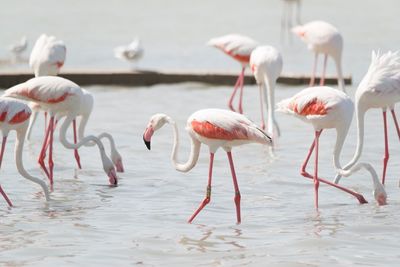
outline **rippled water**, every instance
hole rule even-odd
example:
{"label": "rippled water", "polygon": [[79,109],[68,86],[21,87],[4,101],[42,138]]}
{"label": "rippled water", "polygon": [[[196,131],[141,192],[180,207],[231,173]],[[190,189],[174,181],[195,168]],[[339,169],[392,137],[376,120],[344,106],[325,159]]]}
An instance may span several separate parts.
{"label": "rippled water", "polygon": [[[65,150],[57,141],[55,152],[55,184],[51,202],[45,203],[39,188],[17,175],[12,158],[14,134],[10,136],[1,170],[1,183],[16,207],[10,209],[0,200],[0,265],[7,266],[97,266],[102,265],[127,266],[397,266],[400,260],[399,245],[399,147],[394,128],[389,124],[391,152],[387,177],[388,206],[376,206],[371,193],[372,184],[368,173],[362,172],[342,180],[342,184],[362,193],[370,203],[362,205],[342,192],[324,185],[320,186],[320,211],[316,212],[313,202],[313,183],[299,176],[299,169],[313,138],[312,127],[292,117],[277,114],[282,133],[273,157],[265,146],[253,144],[232,150],[242,197],[242,224],[236,225],[232,181],[226,154],[219,150],[215,158],[212,201],[191,225],[185,222],[204,197],[208,170],[208,150],[203,146],[197,166],[187,174],[175,172],[170,162],[172,131],[168,126],[157,132],[153,139],[152,151],[146,151],[141,135],[152,113],[164,112],[174,118],[180,127],[182,142],[180,159],[185,160],[191,147],[183,126],[191,113],[199,109],[211,107],[225,107],[231,87],[211,87],[199,84],[176,85],[133,88],[96,86],[86,87],[95,95],[95,109],[88,127],[88,133],[107,131],[113,134],[124,161],[126,172],[120,175],[119,187],[109,187],[96,148],[80,149],[83,170],[77,171],[72,151]],[[21,10],[14,2],[0,11],[2,24],[13,22],[13,31],[2,31],[4,41],[28,32],[31,39],[44,30],[53,33],[67,40],[70,53],[66,67],[125,67],[107,52],[127,39],[128,30],[141,36],[147,48],[142,67],[226,68],[236,69],[236,65],[212,49],[202,46],[208,37],[231,31],[248,32],[262,41],[279,44],[279,1],[250,1],[255,8],[251,11],[249,2],[205,1],[203,5],[181,1],[149,1],[115,1],[115,6],[79,1],[74,8],[63,1],[58,9],[48,0],[49,10],[59,10],[48,14],[49,22],[44,19],[39,5]],[[311,1],[305,1],[303,16],[307,18],[327,17],[343,30],[348,45],[345,51],[345,72],[353,74],[357,83],[367,67],[371,48],[396,48],[399,43],[397,10],[399,1],[389,1],[377,11],[376,1],[355,1],[351,7],[347,1]],[[366,117],[366,142],[363,159],[372,163],[381,172],[383,149],[382,113],[374,109]],[[293,47],[283,46],[286,70],[308,72],[312,58],[301,44],[295,43]],[[335,135],[333,131],[325,131],[321,138],[320,175],[329,179],[333,179],[332,152]],[[27,169],[33,174],[44,179],[35,162],[40,148],[43,124],[40,119],[31,141],[26,144],[24,158]],[[247,117],[259,122],[258,92],[256,86],[246,86],[244,106]],[[355,148],[356,130],[353,124],[342,157],[343,164],[350,159]],[[279,86],[276,92],[277,101],[290,96],[303,88]],[[366,15],[350,23],[349,19],[362,2]],[[17,19],[20,13],[24,14],[25,23]],[[82,10],[94,8],[91,16]],[[355,85],[348,91],[354,96]],[[219,12],[229,5],[229,12]],[[243,15],[253,19],[239,20]]]}

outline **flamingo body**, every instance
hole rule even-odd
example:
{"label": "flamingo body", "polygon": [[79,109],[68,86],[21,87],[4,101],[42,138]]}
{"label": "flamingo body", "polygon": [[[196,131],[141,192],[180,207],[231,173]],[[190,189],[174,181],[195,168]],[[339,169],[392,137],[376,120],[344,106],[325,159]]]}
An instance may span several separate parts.
{"label": "flamingo body", "polygon": [[200,147],[202,143],[209,147],[210,155],[210,163],[207,190],[205,198],[198,208],[190,218],[188,222],[192,222],[197,215],[211,200],[211,191],[212,173],[214,154],[221,146],[227,153],[232,175],[235,193],[234,201],[236,206],[237,222],[241,223],[240,201],[241,197],[235,171],[231,153],[232,147],[250,143],[271,144],[271,138],[243,115],[231,111],[219,109],[203,109],[192,114],[187,121],[186,128],[191,139],[191,150],[189,158],[186,163],[181,163],[177,162],[179,142],[178,131],[176,124],[170,117],[164,114],[156,114],[152,116],[143,135],[144,142],[149,150],[150,144],[153,134],[167,123],[173,125],[174,135],[174,144],[172,154],[172,162],[177,170],[183,172],[188,172],[196,165],[200,151]]}
{"label": "flamingo body", "polygon": [[114,53],[115,57],[122,60],[129,61],[131,62],[136,61],[143,57],[144,51],[143,47],[139,39],[137,38],[134,40],[129,45],[123,46],[119,46],[114,49]]}

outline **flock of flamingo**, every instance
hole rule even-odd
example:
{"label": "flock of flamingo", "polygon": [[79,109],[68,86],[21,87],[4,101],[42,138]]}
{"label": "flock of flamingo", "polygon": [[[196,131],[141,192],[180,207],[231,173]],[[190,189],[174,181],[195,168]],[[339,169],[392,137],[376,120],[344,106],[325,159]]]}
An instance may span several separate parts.
{"label": "flock of flamingo", "polygon": [[[171,157],[176,170],[183,172],[189,172],[198,162],[201,144],[208,145],[210,154],[208,178],[205,198],[189,219],[191,223],[199,213],[211,200],[212,179],[214,155],[220,147],[227,153],[233,181],[237,223],[241,223],[241,211],[240,206],[241,196],[231,151],[233,147],[250,143],[257,143],[273,146],[281,131],[275,116],[275,111],[295,116],[313,126],[315,138],[301,167],[301,175],[314,181],[315,206],[318,210],[318,191],[320,182],[327,184],[355,197],[361,203],[367,203],[366,199],[359,193],[339,185],[341,176],[348,176],[363,168],[370,173],[373,186],[373,195],[379,205],[385,205],[387,197],[384,186],[389,153],[387,131],[387,109],[389,108],[400,139],[400,131],[393,105],[400,100],[400,54],[396,52],[372,52],[371,63],[355,94],[355,105],[345,91],[341,65],[343,38],[335,27],[324,21],[314,21],[291,28],[292,32],[308,45],[309,49],[316,54],[309,87],[276,104],[274,92],[277,80],[282,71],[283,63],[282,57],[277,49],[271,46],[262,45],[248,37],[237,34],[232,34],[211,39],[207,44],[219,49],[240,63],[241,71],[227,105],[232,110],[218,109],[205,109],[197,111],[188,118],[186,126],[191,142],[190,158],[185,162],[178,162],[179,141],[178,128],[174,120],[166,114],[156,114],[151,117],[143,134],[143,140],[150,151],[153,134],[166,124],[171,125],[174,133],[174,143]],[[54,173],[53,150],[54,133],[60,120],[60,141],[65,148],[73,150],[78,168],[82,168],[78,151],[83,146],[98,146],[104,170],[109,180],[110,185],[117,186],[118,180],[116,172],[124,172],[121,154],[117,151],[115,142],[111,134],[102,132],[99,136],[85,135],[85,128],[91,113],[94,103],[93,95],[73,82],[57,76],[64,63],[66,55],[66,48],[64,43],[54,37],[43,34],[36,42],[30,56],[29,63],[36,77],[7,89],[0,99],[0,125],[3,135],[0,159],[1,164],[9,130],[17,131],[15,154],[17,169],[21,175],[42,187],[46,200],[50,200],[49,188],[43,180],[32,176],[24,169],[22,158],[24,139],[29,137],[39,111],[44,112],[46,125],[42,147],[37,161],[48,179],[52,188]],[[381,108],[383,113],[385,151],[382,175],[380,179],[371,163],[358,162],[362,152],[364,136],[364,115],[369,108]],[[337,134],[333,154],[336,177],[332,182],[319,176],[318,169],[319,137],[324,129],[335,129]],[[244,116],[242,103],[244,82],[244,71],[249,66],[259,87],[260,97],[261,122],[259,126]],[[340,154],[352,120],[355,109],[358,134],[356,151],[352,160],[343,167],[340,163]],[[332,58],[336,66],[338,81],[338,90],[324,85],[324,79],[328,57]],[[315,79],[319,53],[324,55],[324,60],[320,83],[316,86]],[[305,168],[314,152],[314,169],[311,175]],[[74,142],[67,140],[66,133],[72,123]],[[102,139],[107,139],[111,145],[110,154],[106,153]],[[0,192],[10,207],[12,203],[0,185]],[[122,57],[127,56],[123,48],[117,48],[116,53]],[[239,97],[237,109],[233,103],[239,90]],[[78,129],[76,123],[78,117],[81,117]]]}

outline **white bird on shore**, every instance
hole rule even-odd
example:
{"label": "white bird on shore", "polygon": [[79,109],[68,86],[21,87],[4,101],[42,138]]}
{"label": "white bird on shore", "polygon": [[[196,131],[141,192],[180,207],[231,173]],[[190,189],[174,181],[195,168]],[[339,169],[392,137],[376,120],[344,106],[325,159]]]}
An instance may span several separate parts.
{"label": "white bird on shore", "polygon": [[28,44],[26,36],[23,36],[21,40],[17,43],[13,44],[9,46],[9,50],[12,54],[12,59],[11,59],[13,63],[17,62],[20,58],[21,54],[27,49]]}
{"label": "white bird on shore", "polygon": [[126,61],[130,62],[134,62],[137,61],[142,58],[143,54],[144,54],[144,50],[142,45],[140,39],[136,38],[128,45],[123,46],[119,46],[114,49],[114,54],[116,58]]}

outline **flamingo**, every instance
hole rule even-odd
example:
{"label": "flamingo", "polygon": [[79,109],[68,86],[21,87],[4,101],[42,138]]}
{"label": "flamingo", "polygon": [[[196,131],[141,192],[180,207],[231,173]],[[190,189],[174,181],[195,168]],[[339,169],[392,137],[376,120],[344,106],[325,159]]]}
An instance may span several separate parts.
{"label": "flamingo", "polygon": [[[372,178],[374,189],[373,193],[376,200],[380,205],[386,204],[386,193],[384,187],[380,182],[374,168],[368,163],[360,163],[347,170],[342,169],[339,161],[342,148],[350,126],[354,108],[353,102],[345,93],[330,87],[310,87],[303,90],[291,97],[282,101],[277,104],[278,111],[292,115],[299,118],[304,121],[313,125],[315,133],[315,137],[305,161],[302,166],[301,173],[304,177],[309,178],[314,180],[315,199],[315,206],[318,210],[318,194],[319,182],[323,182],[342,190],[356,197],[360,203],[367,203],[363,196],[355,192],[325,180],[318,176],[318,164],[319,138],[323,129],[335,129],[337,134],[333,155],[335,169],[342,175],[349,176],[355,172],[363,168],[370,172]],[[315,147],[315,158],[314,175],[309,174],[306,170],[307,164]]]}
{"label": "flamingo", "polygon": [[29,62],[30,67],[34,70],[35,77],[51,75],[54,76],[58,74],[61,68],[64,64],[66,55],[66,47],[63,41],[57,39],[53,36],[47,36],[46,34],[42,34],[36,41],[34,46],[30,55]]}
{"label": "flamingo", "polygon": [[[74,143],[78,142],[77,141],[77,137],[80,139],[84,138],[85,134],[85,129],[90,116],[93,109],[94,99],[93,95],[88,91],[82,88],[81,88],[83,95],[82,100],[79,105],[78,114],[77,116],[81,117],[81,118],[78,130],[78,134],[77,136],[76,124],[76,119],[72,120],[74,139]],[[116,147],[115,141],[111,134],[104,132],[96,136],[100,140],[105,139],[109,140],[111,152],[111,159],[115,167],[117,172],[124,172],[122,158]],[[34,123],[36,119],[37,113],[33,113],[33,115],[36,115],[30,122],[27,133],[27,138],[29,141],[30,130]],[[80,157],[76,148],[74,151],[74,155],[78,164],[78,167],[81,169]],[[61,114],[56,115],[56,122],[60,120],[64,116]],[[92,142],[88,142],[83,145],[88,146],[92,146],[97,145]],[[36,104],[34,102],[31,108],[35,108]]]}
{"label": "flamingo", "polygon": [[137,61],[142,58],[144,53],[144,49],[139,38],[135,38],[129,45],[123,46],[119,46],[114,49],[114,54],[116,58],[130,62],[134,62]]}
{"label": "flamingo", "polygon": [[339,89],[345,92],[345,89],[342,71],[341,60],[342,55],[343,39],[339,31],[332,25],[323,21],[313,21],[302,25],[296,26],[291,29],[297,35],[307,44],[309,49],[315,53],[312,74],[310,81],[310,86],[314,86],[319,52],[320,53],[324,54],[324,62],[323,69],[320,81],[320,86],[324,85],[326,68],[328,56],[332,57],[335,63],[338,77],[338,85]]}
{"label": "flamingo", "polygon": [[267,122],[267,132],[272,135],[274,140],[274,125],[278,136],[280,135],[280,130],[275,118],[274,106],[275,100],[274,89],[275,91],[276,81],[281,73],[283,64],[281,55],[278,50],[271,46],[261,46],[252,51],[250,58],[250,67],[259,86],[260,92],[260,96],[261,116],[262,120],[260,128],[265,129],[263,105],[263,100],[267,110],[268,121]]}
{"label": "flamingo", "polygon": [[[60,128],[60,141],[67,149],[76,149],[89,142],[94,142],[98,146],[104,170],[109,178],[110,184],[117,185],[117,178],[114,167],[111,161],[105,153],[103,144],[97,137],[90,135],[83,138],[76,144],[70,143],[66,138],[66,132],[70,124],[79,114],[79,109],[84,98],[84,94],[78,85],[64,78],[53,76],[43,76],[33,78],[23,83],[17,85],[5,91],[4,96],[15,98],[37,103],[51,114],[41,151],[38,161],[48,177],[52,186],[53,182],[53,169],[54,165],[52,157],[53,145],[53,134],[55,126],[55,116],[66,117]],[[44,158],[47,148],[47,143],[49,146],[49,171],[44,164]]]}
{"label": "flamingo", "polygon": [[281,42],[286,36],[287,35],[291,41],[290,29],[294,26],[292,25],[297,25],[301,24],[300,15],[301,17],[301,0],[283,0],[283,12],[281,18]]}
{"label": "flamingo", "polygon": [[15,44],[10,45],[9,48],[9,49],[12,54],[12,61],[13,63],[17,62],[20,58],[21,54],[27,49],[28,44],[26,36],[23,36],[19,42]]}
{"label": "flamingo", "polygon": [[240,96],[239,101],[238,112],[242,114],[243,112],[242,103],[243,95],[244,77],[245,69],[249,63],[250,57],[251,52],[258,46],[258,43],[249,37],[237,34],[230,34],[210,39],[207,44],[208,45],[215,47],[219,49],[225,53],[230,56],[241,64],[242,68],[241,72],[235,84],[233,92],[229,100],[228,105],[231,110],[235,111],[232,103],[237,91],[240,87]]}
{"label": "flamingo", "polygon": [[[0,166],[1,166],[8,135],[10,131],[15,130],[16,132],[15,155],[15,160],[18,172],[25,178],[41,186],[45,195],[46,200],[49,201],[49,191],[44,181],[38,178],[31,176],[25,169],[23,165],[22,155],[25,135],[27,128],[28,124],[28,120],[31,114],[31,111],[28,105],[19,101],[12,99],[4,98],[0,98],[0,128],[2,132],[3,137],[2,141],[2,145],[0,155]],[[10,207],[12,206],[12,203],[0,185],[0,192]]]}
{"label": "flamingo", "polygon": [[[400,57],[399,52],[388,52],[383,54],[373,51],[372,56],[371,63],[367,72],[357,88],[355,95],[358,139],[357,142],[356,151],[352,159],[344,168],[345,169],[351,168],[358,160],[362,153],[364,141],[364,117],[366,112],[372,108],[381,108],[383,116],[385,153],[384,151],[382,178],[382,184],[385,184],[386,171],[389,158],[387,123],[387,118],[386,113],[388,108],[391,112],[398,135],[400,139],[400,130],[393,105],[400,101]],[[335,176],[335,183],[340,182],[340,175]]]}
{"label": "flamingo", "polygon": [[177,171],[188,172],[196,165],[199,156],[200,148],[202,143],[209,147],[210,155],[210,160],[208,180],[205,198],[193,215],[189,218],[188,222],[191,223],[198,214],[211,200],[211,184],[214,155],[218,148],[222,147],[227,153],[228,158],[232,175],[235,193],[234,201],[236,206],[237,223],[241,223],[240,202],[241,197],[233,163],[231,151],[232,147],[250,143],[258,143],[271,145],[271,138],[261,129],[243,115],[228,110],[216,109],[202,109],[194,113],[188,118],[186,129],[191,140],[191,150],[189,158],[186,163],[181,163],[177,162],[179,143],[179,138],[177,125],[173,119],[167,115],[163,114],[156,114],[152,116],[144,133],[143,138],[146,145],[149,150],[153,134],[167,123],[172,125],[174,133],[174,142],[172,154],[172,162]]}

